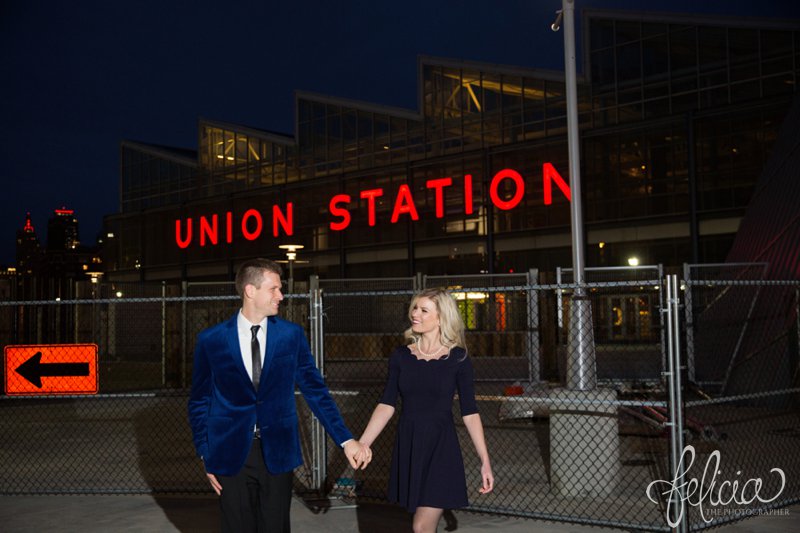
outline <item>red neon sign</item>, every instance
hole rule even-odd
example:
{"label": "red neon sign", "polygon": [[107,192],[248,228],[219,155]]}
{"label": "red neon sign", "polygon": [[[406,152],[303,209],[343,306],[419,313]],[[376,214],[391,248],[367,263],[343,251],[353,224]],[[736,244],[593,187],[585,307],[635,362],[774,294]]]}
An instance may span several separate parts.
{"label": "red neon sign", "polygon": [[452,185],[452,179],[448,177],[448,178],[428,180],[425,187],[434,189],[435,193],[435,208],[436,218],[443,218],[444,214],[443,199],[444,197],[443,188],[448,187]]}
{"label": "red neon sign", "polygon": [[409,214],[412,220],[418,220],[419,218],[409,187],[405,184],[399,186],[399,188],[391,219],[391,223],[397,223],[401,214]]}
{"label": "red neon sign", "polygon": [[383,189],[375,189],[373,190],[361,191],[360,196],[363,199],[367,199],[368,203],[368,222],[369,226],[375,226],[376,223],[375,218],[375,198],[379,197],[383,195]]}
{"label": "red neon sign", "polygon": [[[237,224],[231,211],[226,212],[223,219],[217,214],[199,216],[196,224],[192,217],[175,220],[175,240],[178,247],[184,249],[197,240],[201,248],[207,245],[218,245],[220,241],[220,231],[224,231],[224,243],[233,243],[234,233],[250,241],[258,240],[265,232],[265,219],[259,209],[251,208],[243,213]],[[505,168],[494,174],[489,184],[489,198],[493,206],[500,210],[510,210],[519,206],[524,198],[526,184],[522,175],[514,169]],[[443,218],[445,214],[445,195],[455,193],[454,183],[460,181],[464,214],[473,214],[473,175],[467,174],[460,180],[449,177],[426,180],[425,187],[433,192],[435,213],[435,218]],[[348,228],[353,221],[352,210],[358,208],[358,204],[353,205],[353,197],[348,194],[335,194],[328,202],[328,211],[332,218],[328,224],[331,231],[342,231]],[[412,190],[408,184],[399,185],[394,197],[390,223],[395,224],[408,217],[411,221],[418,221],[420,217]],[[552,186],[554,182],[566,199],[571,202],[571,191],[569,185],[550,162],[545,162],[542,167],[543,199],[545,205],[552,205]],[[272,205],[271,232],[273,237],[278,237],[282,233],[290,237],[294,232],[293,203],[288,202],[283,209],[278,205]],[[378,225],[376,204],[378,199],[385,195],[383,187],[359,191],[358,198],[366,201],[367,224],[371,227]],[[195,226],[198,230],[196,239],[194,232]],[[503,194],[503,188],[511,194]]]}
{"label": "red neon sign", "polygon": [[[241,233],[244,238],[251,241],[258,239],[263,232],[264,222],[260,211],[251,207],[241,216],[240,227]],[[293,203],[286,203],[285,213],[277,204],[272,207],[272,237],[278,237],[281,229],[288,236],[293,235]],[[204,215],[199,217],[198,225],[199,243],[202,248],[207,244],[217,245],[219,241],[219,218],[217,214],[212,214],[210,219]],[[191,245],[193,238],[194,221],[192,217],[188,217],[183,225],[181,218],[175,221],[175,239],[178,247],[184,249]],[[225,212],[225,243],[232,243],[234,232],[233,212]]]}
{"label": "red neon sign", "polygon": [[[494,176],[491,183],[489,193],[493,204],[501,210],[509,210],[517,206],[523,197],[525,188],[524,181],[521,175],[512,169],[503,169]],[[510,179],[513,181],[516,191],[510,200],[502,200],[497,192],[501,182],[506,179]]]}

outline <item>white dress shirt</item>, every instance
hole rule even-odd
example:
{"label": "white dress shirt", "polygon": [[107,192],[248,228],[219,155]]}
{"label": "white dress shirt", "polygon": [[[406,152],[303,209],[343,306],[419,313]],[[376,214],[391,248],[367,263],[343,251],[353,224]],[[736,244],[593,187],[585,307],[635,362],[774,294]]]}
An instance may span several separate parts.
{"label": "white dress shirt", "polygon": [[[252,363],[251,344],[252,334],[251,327],[255,325],[245,318],[240,310],[237,319],[237,326],[240,350],[245,368],[252,381]],[[256,336],[259,342],[261,353],[262,369],[265,354],[267,331],[267,317],[259,325],[261,326]],[[346,443],[354,439],[351,439],[339,444],[343,448]]]}
{"label": "white dress shirt", "polygon": [[251,327],[257,325],[261,326],[258,331],[256,336],[259,342],[261,362],[263,367],[266,346],[267,328],[267,318],[265,317],[260,324],[255,324],[246,319],[240,310],[237,319],[237,326],[240,350],[243,362],[248,374],[252,380],[252,359],[251,346],[252,334]]}

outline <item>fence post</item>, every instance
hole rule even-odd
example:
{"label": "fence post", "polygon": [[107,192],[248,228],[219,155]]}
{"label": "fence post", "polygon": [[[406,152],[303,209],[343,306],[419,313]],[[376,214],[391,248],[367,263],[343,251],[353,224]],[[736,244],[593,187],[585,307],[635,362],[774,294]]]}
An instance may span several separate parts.
{"label": "fence post", "polygon": [[684,271],[684,277],[683,281],[685,286],[684,295],[684,308],[686,343],[687,376],[689,381],[696,383],[695,356],[694,351],[693,307],[690,264],[684,263],[683,267]]}
{"label": "fence post", "polygon": [[[309,294],[310,302],[309,309],[310,345],[319,371],[324,377],[324,341],[322,291],[319,286],[319,276],[311,275],[309,283]],[[324,430],[320,422],[312,414],[310,431],[311,437],[311,460],[312,488],[317,491],[320,495],[324,493],[327,474],[327,449]]]}
{"label": "fence post", "polygon": [[800,287],[795,289],[795,298],[796,296],[795,305],[796,327],[797,342],[798,353],[800,353]]}
{"label": "fence post", "polygon": [[[681,460],[684,448],[683,433],[683,409],[681,391],[680,342],[678,315],[679,301],[677,287],[677,276],[673,274],[666,277],[667,297],[667,308],[661,311],[667,313],[667,327],[668,371],[664,373],[668,380],[669,400],[669,420],[667,424],[670,429],[670,456],[671,470],[674,474],[674,479],[683,479],[683,466]],[[679,499],[668,507],[674,512],[671,520],[673,524],[677,524],[674,530],[680,533],[685,533],[687,529],[687,512],[682,504],[685,490],[684,485],[679,485],[675,491],[670,491],[670,499]]]}
{"label": "fence post", "polygon": [[166,383],[166,338],[167,334],[166,317],[166,281],[161,281],[161,294],[162,298],[161,309],[161,373],[161,384],[163,388]]}
{"label": "fence post", "polygon": [[81,307],[77,303],[79,296],[79,283],[76,279],[74,282],[74,301],[76,302],[73,306],[73,338],[72,343],[79,344],[79,314],[80,316],[79,307]]}
{"label": "fence post", "polygon": [[529,375],[527,380],[531,383],[539,383],[541,380],[541,361],[539,331],[539,291],[532,288],[538,284],[538,269],[531,268],[527,273],[527,283],[528,287],[527,294],[527,308],[528,325],[526,349],[527,354]]}
{"label": "fence post", "polygon": [[187,388],[187,336],[188,332],[187,325],[187,308],[188,282],[184,280],[181,283],[182,302],[181,300],[181,346],[181,375],[180,379],[182,388]]}

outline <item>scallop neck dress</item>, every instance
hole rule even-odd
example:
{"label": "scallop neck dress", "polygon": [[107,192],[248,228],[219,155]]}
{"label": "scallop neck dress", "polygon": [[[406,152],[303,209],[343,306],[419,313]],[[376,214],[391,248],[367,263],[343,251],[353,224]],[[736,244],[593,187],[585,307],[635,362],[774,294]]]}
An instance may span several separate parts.
{"label": "scallop neck dress", "polygon": [[390,356],[387,384],[380,402],[395,407],[398,396],[403,399],[392,457],[388,494],[389,500],[414,513],[419,506],[452,509],[467,506],[468,502],[463,460],[453,418],[452,408],[455,391],[459,394],[461,416],[478,413],[474,392],[472,365],[463,348],[453,348],[448,357],[434,360],[417,359],[407,345],[395,349]]}

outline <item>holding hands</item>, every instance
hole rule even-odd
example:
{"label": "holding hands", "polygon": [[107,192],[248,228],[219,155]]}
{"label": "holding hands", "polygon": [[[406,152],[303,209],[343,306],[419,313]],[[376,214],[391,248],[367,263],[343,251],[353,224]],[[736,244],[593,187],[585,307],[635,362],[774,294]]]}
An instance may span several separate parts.
{"label": "holding hands", "polygon": [[372,452],[369,446],[363,444],[355,439],[351,439],[344,444],[344,452],[351,466],[355,469],[365,469],[372,459]]}

